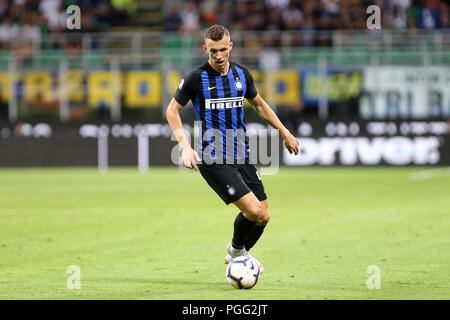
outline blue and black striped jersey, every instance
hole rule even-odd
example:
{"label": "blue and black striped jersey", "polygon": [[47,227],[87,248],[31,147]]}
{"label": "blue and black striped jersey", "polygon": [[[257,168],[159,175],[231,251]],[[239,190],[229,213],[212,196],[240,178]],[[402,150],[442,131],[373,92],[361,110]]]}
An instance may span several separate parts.
{"label": "blue and black striped jersey", "polygon": [[175,101],[184,106],[191,100],[194,106],[199,125],[199,145],[198,152],[204,162],[211,161],[225,163],[246,163],[249,158],[249,145],[246,133],[244,114],[244,98],[253,99],[257,94],[253,78],[248,68],[230,60],[230,66],[227,76],[222,76],[206,62],[186,75],[181,82],[174,96]]}

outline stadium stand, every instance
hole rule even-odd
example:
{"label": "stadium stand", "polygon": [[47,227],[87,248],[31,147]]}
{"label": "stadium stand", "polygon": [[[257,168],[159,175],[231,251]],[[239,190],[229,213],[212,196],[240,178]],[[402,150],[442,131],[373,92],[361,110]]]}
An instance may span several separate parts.
{"label": "stadium stand", "polygon": [[[0,0],[0,71],[6,72],[13,66],[17,72],[42,69],[57,71],[66,61],[69,69],[80,68],[86,71],[99,69],[111,71],[115,62],[121,71],[136,70],[157,70],[163,73],[163,96],[170,96],[172,88],[167,86],[166,75],[169,69],[185,70],[201,62],[205,58],[202,49],[202,30],[215,23],[224,24],[231,29],[234,43],[233,58],[262,71],[272,68],[300,68],[305,66],[362,67],[370,65],[450,65],[450,45],[449,6],[447,1],[435,0],[346,0],[263,0],[187,0],[14,0]],[[382,30],[368,30],[365,23],[368,16],[365,9],[373,3],[381,8],[381,20]],[[78,5],[81,10],[81,30],[68,30],[66,26],[67,13],[65,9],[71,5]]]}

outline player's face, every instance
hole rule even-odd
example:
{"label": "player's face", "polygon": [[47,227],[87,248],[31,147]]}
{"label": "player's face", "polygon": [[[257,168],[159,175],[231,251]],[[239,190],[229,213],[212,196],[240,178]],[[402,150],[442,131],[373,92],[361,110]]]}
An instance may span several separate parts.
{"label": "player's face", "polygon": [[204,50],[209,56],[209,61],[213,68],[220,71],[226,70],[228,66],[229,55],[231,51],[233,43],[230,41],[229,37],[225,35],[221,40],[214,41],[210,39],[205,39],[205,45],[203,46]]}

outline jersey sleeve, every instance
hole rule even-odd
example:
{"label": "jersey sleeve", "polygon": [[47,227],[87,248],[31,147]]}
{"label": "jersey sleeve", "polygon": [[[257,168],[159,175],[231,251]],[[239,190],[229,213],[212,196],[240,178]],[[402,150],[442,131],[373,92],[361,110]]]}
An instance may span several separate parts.
{"label": "jersey sleeve", "polygon": [[244,74],[246,78],[246,87],[247,85],[246,91],[245,98],[249,99],[253,99],[258,93],[256,88],[254,84],[254,79],[251,73],[248,69],[249,68],[244,67],[243,70],[244,70]]}
{"label": "jersey sleeve", "polygon": [[195,91],[197,78],[195,70],[187,74],[181,81],[174,95],[174,99],[180,104],[184,106],[192,99],[192,101],[195,97]]}

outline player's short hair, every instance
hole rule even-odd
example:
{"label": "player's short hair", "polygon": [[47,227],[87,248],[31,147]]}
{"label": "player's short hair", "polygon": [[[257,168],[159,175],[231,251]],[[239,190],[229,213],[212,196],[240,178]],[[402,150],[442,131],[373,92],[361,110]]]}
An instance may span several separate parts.
{"label": "player's short hair", "polygon": [[230,38],[230,34],[227,28],[222,25],[216,24],[214,24],[206,30],[204,39],[210,39],[214,41],[218,41],[222,39],[224,36],[225,35],[229,37],[227,38]]}

